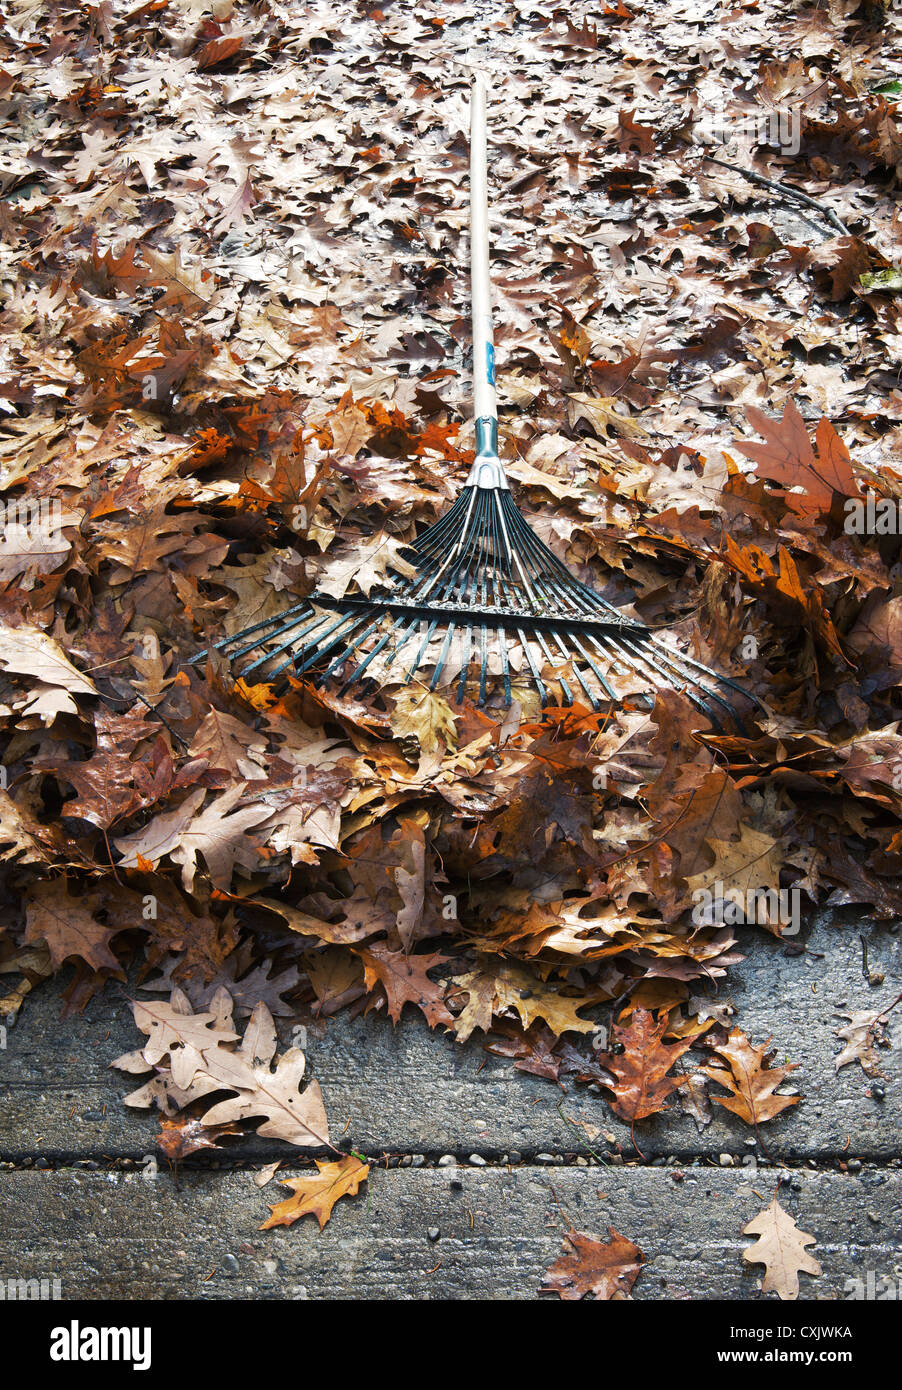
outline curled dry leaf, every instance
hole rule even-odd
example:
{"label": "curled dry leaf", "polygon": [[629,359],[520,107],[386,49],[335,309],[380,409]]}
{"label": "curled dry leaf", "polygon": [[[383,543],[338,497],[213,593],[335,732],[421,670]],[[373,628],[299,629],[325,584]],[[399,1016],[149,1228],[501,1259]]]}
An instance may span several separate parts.
{"label": "curled dry leaf", "polygon": [[892,1004],[880,1011],[865,1010],[841,1015],[849,1020],[848,1025],[836,1031],[836,1036],[845,1043],[844,1049],[834,1060],[835,1072],[857,1060],[868,1077],[879,1075],[879,1065],[875,1049],[883,1033],[886,1019],[902,998],[902,994]]}
{"label": "curled dry leaf", "polygon": [[161,1122],[161,1128],[156,1140],[157,1146],[174,1166],[183,1158],[195,1152],[223,1147],[218,1142],[221,1137],[231,1135],[241,1135],[242,1131],[234,1125],[207,1126],[200,1119],[187,1115],[181,1115],[173,1119],[164,1118]]}

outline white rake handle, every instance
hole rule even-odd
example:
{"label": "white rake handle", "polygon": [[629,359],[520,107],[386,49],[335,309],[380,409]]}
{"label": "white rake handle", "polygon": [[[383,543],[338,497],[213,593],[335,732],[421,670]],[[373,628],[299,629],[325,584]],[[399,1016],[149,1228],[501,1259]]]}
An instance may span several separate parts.
{"label": "white rake handle", "polygon": [[474,404],[477,456],[466,485],[500,488],[507,486],[497,455],[497,408],[489,259],[487,165],[486,81],[484,75],[478,72],[474,77],[471,93],[470,137],[470,256],[472,316]]}

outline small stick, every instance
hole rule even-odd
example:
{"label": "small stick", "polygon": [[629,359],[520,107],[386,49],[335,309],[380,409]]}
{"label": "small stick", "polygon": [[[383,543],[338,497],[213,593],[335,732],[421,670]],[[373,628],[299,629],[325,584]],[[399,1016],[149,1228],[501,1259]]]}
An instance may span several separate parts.
{"label": "small stick", "polygon": [[827,208],[822,207],[816,200],[791,186],[765,177],[753,171],[738,167],[709,154],[702,154],[702,158],[741,175],[751,181],[768,189],[796,200],[814,209],[833,227],[846,236],[853,235],[837,215]]}

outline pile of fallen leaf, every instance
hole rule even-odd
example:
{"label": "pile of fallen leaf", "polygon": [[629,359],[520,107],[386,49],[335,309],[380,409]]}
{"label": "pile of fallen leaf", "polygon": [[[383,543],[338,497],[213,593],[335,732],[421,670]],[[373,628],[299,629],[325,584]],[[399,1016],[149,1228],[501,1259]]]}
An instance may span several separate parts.
{"label": "pile of fallen leaf", "polygon": [[[692,1047],[718,1100],[754,1128],[797,1101],[712,995],[739,951],[737,923],[690,916],[700,888],[797,889],[809,903],[857,904],[886,920],[902,913],[902,548],[898,534],[858,535],[845,528],[850,502],[902,498],[899,300],[866,278],[893,268],[902,132],[895,96],[873,91],[887,75],[899,22],[874,3],[613,6],[315,3],[302,7],[154,0],[134,8],[11,0],[3,27],[0,96],[8,137],[2,221],[0,668],[4,1014],[14,1012],[38,980],[67,965],[70,1011],[133,968],[145,994],[136,1018],[151,1042],[122,1065],[152,1076],[132,1100],[162,1109],[175,1154],[251,1123],[303,1147],[330,1144],[321,1097],[293,1050],[277,1059],[273,1022],[380,1010],[398,1024],[407,1005],[464,1041],[476,1033],[525,1071],[599,1085],[630,1124],[656,1114],[686,1079],[671,1068]],[[613,711],[543,708],[524,691],[509,711],[402,684],[348,700],[296,680],[287,696],[235,679],[222,659],[189,664],[208,645],[325,587],[337,595],[378,585],[398,551],[447,507],[474,456],[468,414],[466,228],[467,53],[490,39],[493,255],[504,462],[529,523],[582,580],[755,692],[767,708],[742,733],[714,731],[680,692]],[[729,170],[708,160],[693,131],[716,103],[744,118],[786,106],[800,114],[800,150],[785,156],[740,130]],[[845,1057],[871,1069],[885,1014],[851,1019]],[[810,207],[747,179],[742,169],[805,191]],[[608,1021],[605,1047],[579,1040]]]}

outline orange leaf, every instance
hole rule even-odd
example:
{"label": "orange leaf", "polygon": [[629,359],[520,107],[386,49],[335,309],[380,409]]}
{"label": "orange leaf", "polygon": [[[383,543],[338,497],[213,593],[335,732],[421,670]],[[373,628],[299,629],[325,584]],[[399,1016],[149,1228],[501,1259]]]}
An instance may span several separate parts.
{"label": "orange leaf", "polygon": [[284,1225],[290,1225],[306,1214],[316,1215],[322,1230],[330,1218],[335,1204],[343,1196],[357,1194],[360,1183],[368,1179],[370,1166],[351,1153],[335,1162],[316,1161],[318,1173],[284,1180],[281,1184],[292,1190],[293,1195],[276,1204],[270,1204],[272,1215],[259,1229],[263,1230]]}
{"label": "orange leaf", "polygon": [[207,70],[230,59],[241,49],[243,41],[242,36],[229,36],[211,40],[200,49],[197,56],[197,65],[202,70]]}

